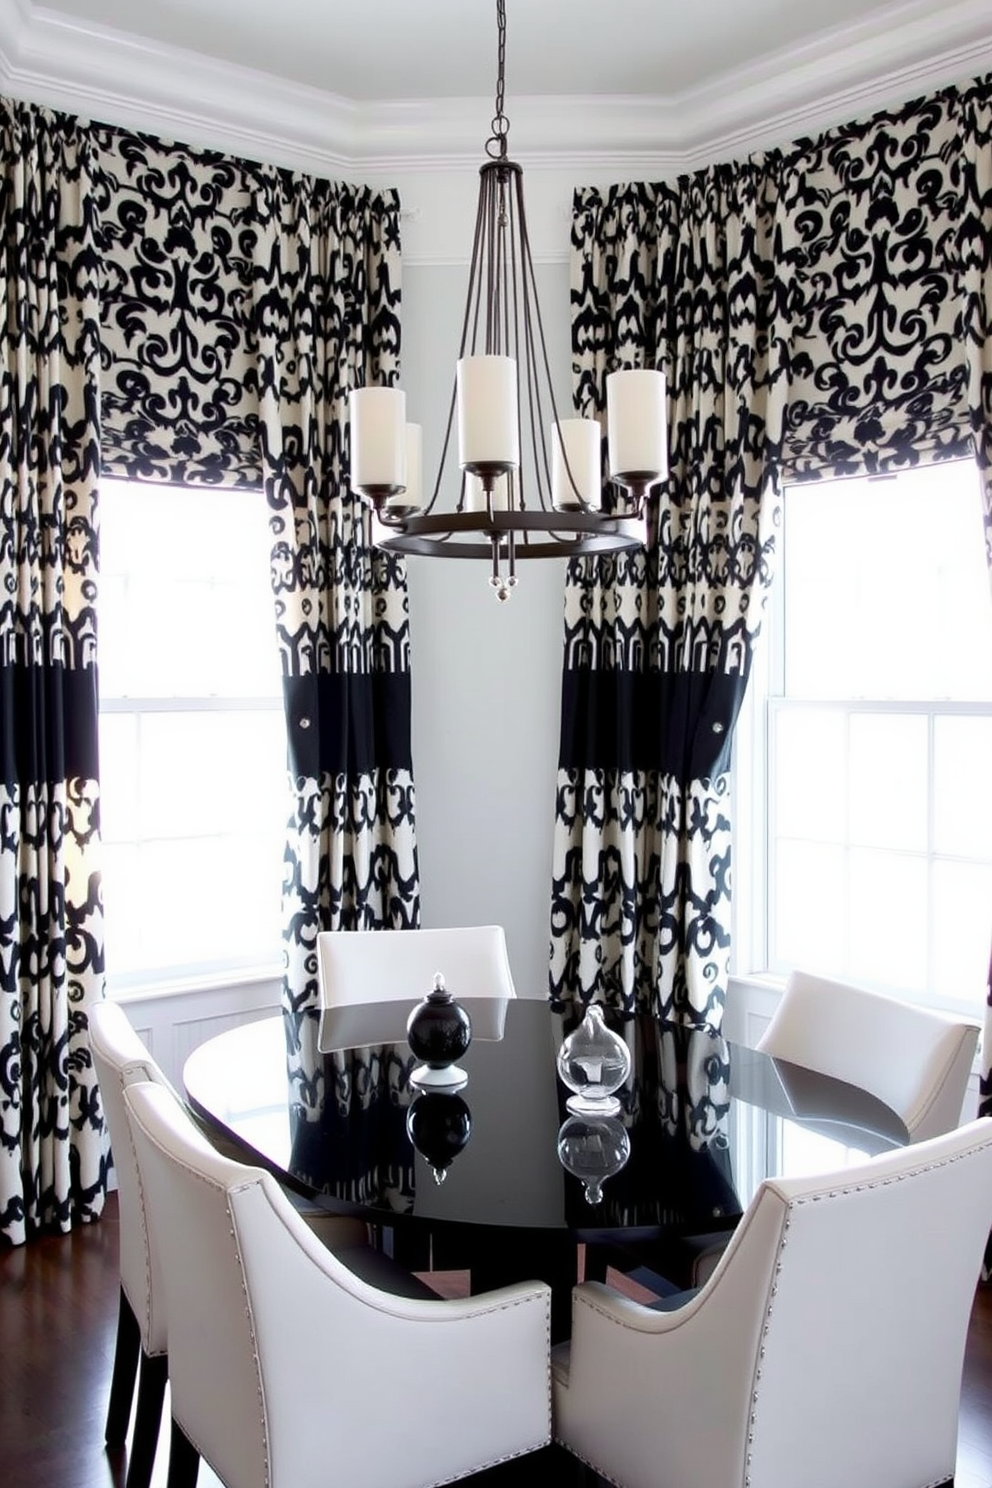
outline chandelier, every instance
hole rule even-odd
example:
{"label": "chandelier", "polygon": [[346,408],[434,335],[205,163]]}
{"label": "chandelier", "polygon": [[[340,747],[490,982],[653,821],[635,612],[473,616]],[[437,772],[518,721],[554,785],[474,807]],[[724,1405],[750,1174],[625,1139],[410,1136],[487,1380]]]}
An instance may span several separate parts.
{"label": "chandelier", "polygon": [[[484,559],[491,565],[490,585],[504,601],[516,583],[516,564],[522,558],[566,557],[622,552],[644,543],[643,505],[650,487],[668,474],[664,373],[647,368],[612,372],[606,379],[608,482],[604,482],[600,420],[557,416],[525,215],[521,166],[507,158],[509,122],[504,111],[506,17],[504,0],[497,0],[498,60],[495,112],[485,149],[459,354],[438,471],[430,499],[422,505],[421,427],[407,423],[405,393],[398,387],[361,387],[350,392],[351,486],[375,510],[374,541],[382,548],[411,555]],[[456,425],[460,474],[456,498],[446,508],[442,494],[446,461]]]}

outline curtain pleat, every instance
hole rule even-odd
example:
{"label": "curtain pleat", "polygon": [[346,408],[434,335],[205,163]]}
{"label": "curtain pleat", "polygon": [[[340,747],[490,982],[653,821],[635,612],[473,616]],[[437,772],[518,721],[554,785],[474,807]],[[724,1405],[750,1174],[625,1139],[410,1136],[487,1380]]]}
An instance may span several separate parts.
{"label": "curtain pleat", "polygon": [[257,193],[258,234],[254,270],[254,329],[257,337],[262,468],[272,533],[272,581],[285,692],[291,786],[295,810],[289,825],[284,892],[287,1006],[295,1010],[317,1003],[316,934],[323,929],[402,928],[420,923],[410,727],[409,627],[404,563],[372,547],[368,509],[348,486],[348,392],[353,386],[395,381],[399,359],[399,210],[397,196],[262,168]]}
{"label": "curtain pleat", "polygon": [[86,1008],[102,994],[104,965],[99,866],[96,628],[100,333],[92,158],[88,134],[75,121],[29,105],[0,101],[0,607],[0,1229],[8,1243],[19,1243],[42,1229],[65,1231],[102,1213],[107,1177],[107,1144],[86,1034]]}

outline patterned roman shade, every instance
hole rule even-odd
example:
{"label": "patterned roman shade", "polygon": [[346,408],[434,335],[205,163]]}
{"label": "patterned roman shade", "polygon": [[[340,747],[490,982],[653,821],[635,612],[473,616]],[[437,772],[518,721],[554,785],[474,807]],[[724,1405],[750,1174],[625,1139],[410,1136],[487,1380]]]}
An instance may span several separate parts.
{"label": "patterned roman shade", "polygon": [[258,437],[258,383],[253,325],[252,256],[257,236],[254,207],[262,168],[223,155],[109,127],[94,130],[101,271],[101,453],[104,473],[115,477],[176,483],[258,487],[261,483]]}

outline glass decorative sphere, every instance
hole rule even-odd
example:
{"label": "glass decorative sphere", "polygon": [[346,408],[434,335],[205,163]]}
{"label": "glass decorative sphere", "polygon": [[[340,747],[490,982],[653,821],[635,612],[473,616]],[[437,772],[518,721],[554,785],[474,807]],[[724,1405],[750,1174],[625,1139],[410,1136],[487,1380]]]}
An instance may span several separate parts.
{"label": "glass decorative sphere", "polygon": [[557,1146],[558,1157],[563,1167],[582,1183],[586,1200],[591,1206],[602,1202],[602,1184],[622,1169],[630,1156],[630,1140],[628,1132],[618,1116],[599,1116],[570,1116],[560,1127]]}
{"label": "glass decorative sphere", "polygon": [[567,1109],[576,1114],[599,1115],[616,1115],[622,1107],[614,1093],[627,1081],[631,1065],[630,1052],[625,1042],[606,1025],[601,1006],[594,1004],[589,1006],[581,1023],[562,1043],[557,1056],[557,1072],[564,1085],[573,1093],[566,1101]]}

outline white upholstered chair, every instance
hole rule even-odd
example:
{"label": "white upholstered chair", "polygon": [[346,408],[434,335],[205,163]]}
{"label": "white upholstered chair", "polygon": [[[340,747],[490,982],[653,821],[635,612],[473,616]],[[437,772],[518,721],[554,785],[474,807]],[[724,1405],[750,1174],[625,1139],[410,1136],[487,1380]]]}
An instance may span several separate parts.
{"label": "white upholstered chair", "polygon": [[117,1175],[119,1212],[120,1292],[117,1336],[105,1436],[108,1447],[119,1448],[125,1444],[137,1378],[138,1396],[126,1488],[146,1488],[152,1472],[168,1370],[165,1303],[156,1249],[147,1227],[123,1097],[124,1085],[132,1080],[152,1081],[167,1087],[167,1081],[118,1003],[103,1001],[88,1008],[89,1041]]}
{"label": "white upholstered chair", "polygon": [[[789,977],[780,1002],[757,1047],[773,1057],[858,1086],[880,1099],[903,1121],[913,1143],[953,1129],[961,1122],[963,1106],[980,1030],[977,1021],[947,1016],[854,986],[795,970]],[[727,1240],[724,1234],[687,1237],[676,1244],[674,1257],[655,1263],[682,1284],[699,1285],[710,1275]]]}
{"label": "white upholstered chair", "polygon": [[707,1284],[678,1310],[658,1312],[628,1300],[596,1282],[574,1289],[572,1340],[553,1355],[555,1435],[566,1447],[623,1488],[836,1488],[842,1484],[878,1488],[922,1488],[950,1480],[954,1475],[962,1363],[969,1318],[992,1216],[992,1120],[983,1119],[824,1177],[763,1182]]}
{"label": "white upholstered chair", "polygon": [[[168,1335],[164,1293],[158,1257],[157,1237],[149,1227],[123,1093],[125,1087],[134,1082],[155,1082],[179,1107],[180,1099],[117,1003],[103,1000],[87,1009],[89,1040],[118,1183],[120,1294],[117,1335],[105,1434],[108,1447],[119,1449],[126,1442],[137,1380],[137,1402],[125,1488],[147,1488],[153,1469],[168,1371]],[[389,1267],[388,1258],[379,1258],[367,1243],[367,1229],[360,1221],[330,1215],[315,1207],[304,1216],[322,1243],[335,1247],[363,1271]],[[303,1201],[289,1200],[305,1210]]]}
{"label": "white upholstered chair", "polygon": [[447,1301],[398,1298],[363,1282],[312,1236],[270,1174],[232,1162],[211,1148],[166,1091],[152,1084],[128,1086],[125,1097],[151,1221],[157,1234],[168,1308],[172,1425],[169,1488],[189,1488],[201,1455],[229,1488],[322,1488],[334,1481],[356,1488],[418,1488],[459,1478],[497,1461],[539,1448],[550,1439],[549,1289],[540,1283],[521,1284],[471,1298]]}
{"label": "white upholstered chair", "polygon": [[322,1007],[392,1000],[416,1002],[431,991],[436,973],[443,973],[447,990],[458,1000],[476,997],[503,999],[515,996],[503,928],[497,925],[394,931],[323,931],[317,935],[318,969]]}
{"label": "white upholstered chair", "polygon": [[798,971],[790,975],[783,996],[758,1046],[772,1056],[854,1084],[878,1097],[902,1119],[914,1142],[948,1131],[960,1123],[968,1079],[977,1046],[979,1023],[970,1020],[953,1018],[856,987]]}

